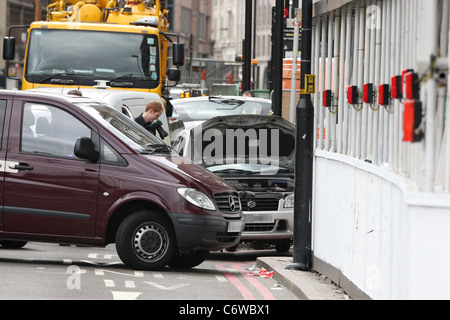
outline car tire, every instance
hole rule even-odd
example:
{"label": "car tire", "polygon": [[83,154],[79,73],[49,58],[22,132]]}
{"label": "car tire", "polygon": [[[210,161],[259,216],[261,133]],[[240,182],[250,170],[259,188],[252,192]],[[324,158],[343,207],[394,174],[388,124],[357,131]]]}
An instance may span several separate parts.
{"label": "car tire", "polygon": [[192,268],[199,265],[204,261],[206,260],[209,254],[209,250],[199,250],[197,251],[191,252],[187,254],[183,254],[177,253],[175,257],[169,264],[170,267],[175,268]]}
{"label": "car tire", "polygon": [[228,252],[235,252],[239,246],[239,243],[231,247],[224,249]]}
{"label": "car tire", "polygon": [[0,246],[7,249],[18,249],[24,247],[27,243],[27,241],[20,241],[2,240],[4,241],[0,241]]}
{"label": "car tire", "polygon": [[167,216],[158,212],[150,211],[139,211],[127,217],[121,224],[118,229],[116,236],[116,249],[119,256],[126,266],[136,270],[144,270],[148,271],[161,270],[172,261],[177,250],[176,239],[174,230],[170,220]]}
{"label": "car tire", "polygon": [[289,239],[287,239],[279,242],[275,244],[276,251],[281,253],[284,252],[288,252],[290,250],[291,242]]}

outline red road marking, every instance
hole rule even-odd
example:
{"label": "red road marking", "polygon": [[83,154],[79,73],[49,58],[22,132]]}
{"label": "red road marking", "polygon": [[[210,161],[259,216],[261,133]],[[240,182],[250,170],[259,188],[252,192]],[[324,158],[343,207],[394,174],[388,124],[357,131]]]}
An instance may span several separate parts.
{"label": "red road marking", "polygon": [[230,269],[225,268],[223,264],[219,264],[215,266],[215,267],[220,270],[225,270],[224,274],[227,279],[236,287],[241,294],[245,300],[257,300],[254,296],[246,286],[233,274],[228,270]]}
{"label": "red road marking", "polygon": [[[224,275],[236,288],[241,294],[245,300],[256,300],[255,296],[251,292],[237,277],[235,274],[231,273],[229,269],[224,266],[226,264],[219,264],[215,266],[217,269],[225,271]],[[242,268],[243,264],[232,264],[231,267],[236,270],[243,275],[248,282],[255,287],[264,298],[266,300],[275,300],[275,298],[268,289],[263,286],[254,276],[249,275],[249,271]]]}
{"label": "red road marking", "polygon": [[237,265],[233,263],[232,267],[238,269],[251,284],[261,293],[265,300],[275,300],[275,298],[269,290],[265,287],[257,280],[255,276],[249,275],[249,271],[242,268],[242,264]]}

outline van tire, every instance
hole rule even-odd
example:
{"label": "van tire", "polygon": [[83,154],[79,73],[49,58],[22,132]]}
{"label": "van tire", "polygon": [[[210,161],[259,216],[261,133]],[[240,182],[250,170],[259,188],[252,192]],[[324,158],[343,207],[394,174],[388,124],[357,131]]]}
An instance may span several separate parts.
{"label": "van tire", "polygon": [[175,268],[192,268],[200,264],[207,259],[207,258],[209,254],[209,250],[197,250],[199,251],[194,251],[187,254],[183,254],[177,253],[175,257],[169,264],[170,267]]}
{"label": "van tire", "polygon": [[168,264],[172,261],[175,256],[177,249],[175,233],[170,220],[167,216],[158,212],[144,210],[132,214],[125,219],[119,227],[116,236],[116,249],[119,256],[126,266],[136,270],[143,270],[150,271],[163,269]]}

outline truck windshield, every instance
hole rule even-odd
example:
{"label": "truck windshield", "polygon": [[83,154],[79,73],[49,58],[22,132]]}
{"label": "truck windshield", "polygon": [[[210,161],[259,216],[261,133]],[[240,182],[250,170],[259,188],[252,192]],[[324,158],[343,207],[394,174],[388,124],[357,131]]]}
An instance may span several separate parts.
{"label": "truck windshield", "polygon": [[93,86],[97,84],[93,80],[110,80],[109,87],[126,87],[152,89],[158,87],[160,78],[158,41],[157,36],[146,34],[125,33],[77,30],[33,29],[30,35],[25,76],[27,81],[33,83],[62,84],[84,86]]}

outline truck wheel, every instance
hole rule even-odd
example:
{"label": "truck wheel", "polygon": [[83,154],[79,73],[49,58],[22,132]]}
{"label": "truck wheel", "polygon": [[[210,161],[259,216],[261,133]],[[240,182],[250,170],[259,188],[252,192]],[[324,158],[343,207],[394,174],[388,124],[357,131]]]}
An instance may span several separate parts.
{"label": "truck wheel", "polygon": [[140,270],[159,270],[164,268],[174,258],[177,248],[175,234],[174,230],[169,218],[157,212],[145,211],[139,211],[127,217],[121,224],[116,235],[116,249],[121,260],[130,268]]}
{"label": "truck wheel", "polygon": [[24,247],[27,243],[27,241],[20,241],[2,240],[4,241],[0,241],[0,246],[4,247],[2,248],[13,249],[18,249]]}
{"label": "truck wheel", "polygon": [[169,264],[170,267],[177,268],[192,268],[202,263],[207,258],[209,254],[209,250],[200,250],[192,252],[185,254],[177,253],[175,257]]}

